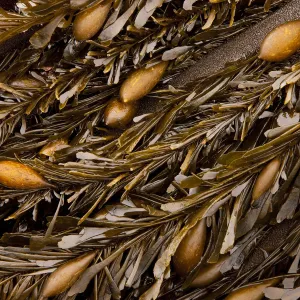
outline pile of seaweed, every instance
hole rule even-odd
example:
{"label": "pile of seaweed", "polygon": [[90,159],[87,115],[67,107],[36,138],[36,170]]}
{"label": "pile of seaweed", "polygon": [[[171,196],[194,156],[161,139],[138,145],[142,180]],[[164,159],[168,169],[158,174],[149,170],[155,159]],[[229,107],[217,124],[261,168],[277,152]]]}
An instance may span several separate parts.
{"label": "pile of seaweed", "polygon": [[[268,62],[252,55],[241,62],[229,63],[215,76],[195,80],[186,85],[172,84],[181,75],[187,72],[216,49],[224,49],[223,60],[227,57],[225,44],[285,5],[284,1],[162,0],[21,0],[0,2],[0,300],[85,299],[101,300],[118,299],[263,299],[298,299],[300,295],[299,265],[300,133],[300,57],[297,53],[282,62]],[[211,73],[208,65],[204,73]]]}

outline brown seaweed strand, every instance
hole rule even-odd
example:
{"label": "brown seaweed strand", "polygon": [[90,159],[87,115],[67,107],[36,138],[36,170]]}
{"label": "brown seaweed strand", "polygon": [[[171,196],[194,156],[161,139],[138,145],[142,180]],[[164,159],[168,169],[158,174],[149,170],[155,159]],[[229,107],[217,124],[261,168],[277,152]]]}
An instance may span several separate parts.
{"label": "brown seaweed strand", "polygon": [[257,52],[261,43],[267,34],[273,29],[279,25],[292,20],[300,19],[300,0],[291,0],[290,2],[265,19],[255,25],[237,36],[222,46],[215,49],[209,55],[205,56],[192,66],[168,83],[176,87],[182,87],[200,78],[203,78],[214,75],[224,69],[228,63],[232,63],[247,59]]}

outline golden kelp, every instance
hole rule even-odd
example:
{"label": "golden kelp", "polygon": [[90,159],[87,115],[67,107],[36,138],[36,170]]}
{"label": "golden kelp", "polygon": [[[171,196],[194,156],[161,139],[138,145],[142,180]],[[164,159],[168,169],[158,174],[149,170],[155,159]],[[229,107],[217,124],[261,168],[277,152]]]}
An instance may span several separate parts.
{"label": "golden kelp", "polygon": [[219,262],[207,264],[201,268],[199,270],[197,274],[197,275],[193,281],[190,286],[195,288],[198,287],[205,287],[213,283],[222,278],[222,274],[220,270],[223,264],[228,257],[229,256],[223,256],[217,261]]}
{"label": "golden kelp", "polygon": [[190,230],[181,242],[177,249],[173,258],[173,261],[176,273],[183,276],[190,272],[197,264],[200,260],[204,250],[206,239],[206,220],[202,219]]}
{"label": "golden kelp", "polygon": [[280,282],[280,279],[276,278],[272,279],[268,279],[258,283],[254,283],[240,288],[230,293],[225,299],[226,300],[242,300],[247,299],[256,300],[260,300],[264,298],[264,290],[268,287],[274,286]]}
{"label": "golden kelp", "polygon": [[109,103],[106,108],[104,114],[104,121],[107,126],[113,128],[123,128],[132,121],[132,120],[135,115],[137,108],[136,104],[126,103],[121,102],[117,99],[112,99]]}
{"label": "golden kelp", "polygon": [[275,180],[281,165],[281,161],[279,158],[275,158],[267,164],[262,170],[257,178],[253,188],[252,195],[252,202],[254,202],[258,199],[267,191],[271,188],[274,183],[274,179]]}
{"label": "golden kelp", "polygon": [[142,68],[132,72],[123,83],[120,90],[120,97],[123,102],[132,102],[136,101],[140,99],[149,93],[156,85],[159,82],[168,66],[168,62],[161,62],[155,65],[148,68]]}
{"label": "golden kelp", "polygon": [[28,166],[14,161],[0,161],[0,184],[13,189],[39,189],[52,187],[43,177],[34,170]]}
{"label": "golden kelp", "polygon": [[261,59],[272,62],[279,62],[284,60],[288,58],[294,54],[294,53],[300,49],[300,19],[295,21],[291,21],[281,25],[276,28],[269,33],[264,40],[261,45],[259,56]]}
{"label": "golden kelp", "polygon": [[106,19],[110,9],[111,5],[111,0],[102,1],[96,4],[89,8],[85,9],[77,15],[74,21],[73,26],[73,32],[74,36],[78,41],[90,39],[100,30],[104,23]]}
{"label": "golden kelp", "polygon": [[41,295],[42,298],[52,297],[58,295],[63,292],[67,290],[80,276],[86,269],[95,257],[97,252],[93,251],[82,255],[76,258],[71,260],[57,268],[47,279],[44,284]]}

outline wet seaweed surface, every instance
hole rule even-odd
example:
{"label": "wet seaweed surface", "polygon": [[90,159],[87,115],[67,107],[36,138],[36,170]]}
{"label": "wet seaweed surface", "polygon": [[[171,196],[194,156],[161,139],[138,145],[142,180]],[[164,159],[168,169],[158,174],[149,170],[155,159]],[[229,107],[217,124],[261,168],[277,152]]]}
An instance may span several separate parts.
{"label": "wet seaweed surface", "polygon": [[[299,261],[300,137],[300,42],[300,0],[280,1],[236,1],[88,0],[22,0],[0,2],[0,300],[84,299],[88,300],[131,299],[151,300],[186,299],[273,299],[294,300],[300,297]],[[296,51],[281,61],[268,61],[258,58],[261,44],[271,30],[287,21],[299,21],[294,23],[291,40]],[[271,40],[274,51],[282,46],[280,39]]]}

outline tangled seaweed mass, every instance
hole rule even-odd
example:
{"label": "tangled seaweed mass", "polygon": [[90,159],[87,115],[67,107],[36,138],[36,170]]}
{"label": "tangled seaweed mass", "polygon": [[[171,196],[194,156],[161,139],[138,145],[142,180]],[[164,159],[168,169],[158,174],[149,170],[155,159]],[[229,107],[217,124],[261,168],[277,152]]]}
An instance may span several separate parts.
{"label": "tangled seaweed mass", "polygon": [[300,0],[34,0],[0,0],[0,300],[108,300],[112,299],[137,300],[210,300],[214,299],[243,300],[278,299],[295,300],[300,298],[300,224],[299,220],[300,182]]}

